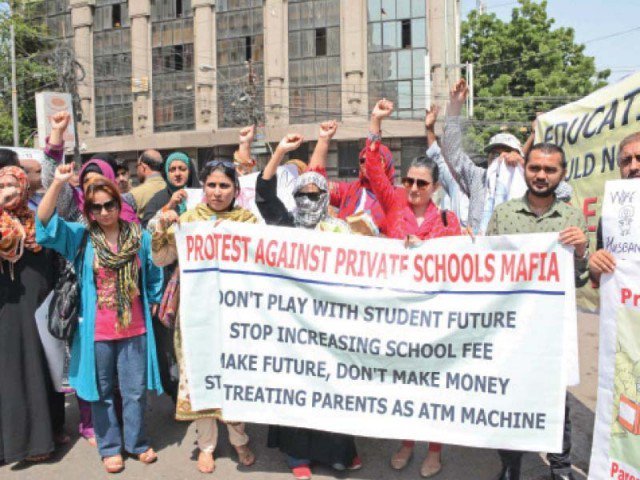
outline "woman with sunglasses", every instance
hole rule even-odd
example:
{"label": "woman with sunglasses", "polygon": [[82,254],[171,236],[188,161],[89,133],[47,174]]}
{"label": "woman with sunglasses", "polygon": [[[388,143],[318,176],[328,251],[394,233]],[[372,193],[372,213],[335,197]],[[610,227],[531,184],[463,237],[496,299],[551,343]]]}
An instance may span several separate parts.
{"label": "woman with sunglasses", "polygon": [[[88,225],[62,220],[55,211],[58,194],[73,175],[73,165],[61,165],[56,170],[54,180],[39,206],[37,214],[36,232],[39,243],[57,251],[74,264],[81,290],[81,302],[79,316],[83,319],[78,325],[72,345],[69,380],[79,396],[90,402],[98,448],[107,472],[116,473],[124,469],[123,448],[143,463],[153,463],[158,456],[149,445],[144,426],[147,388],[162,394],[150,310],[161,300],[162,272],[151,260],[151,236],[137,224],[124,222],[120,217],[122,201],[116,185],[100,175],[87,183],[83,213]],[[123,400],[123,414],[124,446],[114,403],[114,390],[117,377]]]}
{"label": "woman with sunglasses", "polygon": [[[418,157],[413,160],[402,182],[403,187],[395,187],[385,175],[379,152],[379,142],[368,139],[366,147],[366,168],[373,190],[383,206],[388,237],[407,239],[409,244],[415,244],[420,241],[440,237],[461,235],[461,227],[455,214],[450,211],[440,211],[431,199],[438,186],[439,171],[436,163],[428,157]],[[430,442],[427,456],[423,462],[420,471],[422,477],[427,478],[435,476],[442,469],[441,460],[442,444]],[[397,470],[403,469],[412,457],[415,442],[411,440],[404,440],[400,449],[391,457],[391,467]],[[390,115],[394,103],[384,100],[378,105]],[[372,132],[379,135],[380,130],[373,125]]]}
{"label": "woman with sunglasses", "polygon": [[[234,222],[256,223],[256,217],[249,211],[235,205],[235,199],[239,193],[238,175],[232,162],[220,160],[214,160],[205,164],[200,176],[203,183],[204,202],[180,215],[173,209],[164,210],[156,224],[152,242],[153,260],[157,265],[164,267],[178,261],[174,224],[198,221],[217,221],[226,220]],[[176,318],[175,325],[175,350],[179,366],[179,385],[175,419],[183,421],[195,421],[197,432],[197,443],[200,450],[197,463],[198,470],[203,473],[211,473],[215,470],[214,451],[217,445],[218,429],[217,420],[223,421],[222,411],[218,409],[194,411],[191,406],[179,325],[180,319]],[[227,423],[230,443],[234,446],[242,465],[249,466],[255,462],[255,456],[248,446],[249,440],[243,423]]]}
{"label": "woman with sunglasses", "polygon": [[[267,224],[343,233],[350,233],[349,225],[343,220],[331,217],[328,213],[329,199],[328,183],[320,173],[307,171],[295,180],[293,191],[296,207],[291,214],[277,196],[277,168],[287,153],[298,148],[304,139],[299,135],[291,134],[283,138],[264,170],[259,176],[256,185],[256,203]],[[278,448],[287,455],[288,466],[297,480],[306,480],[311,478],[310,463],[319,463],[329,465],[338,470],[355,470],[361,467],[353,436],[316,430],[273,425],[269,427],[268,447]]]}

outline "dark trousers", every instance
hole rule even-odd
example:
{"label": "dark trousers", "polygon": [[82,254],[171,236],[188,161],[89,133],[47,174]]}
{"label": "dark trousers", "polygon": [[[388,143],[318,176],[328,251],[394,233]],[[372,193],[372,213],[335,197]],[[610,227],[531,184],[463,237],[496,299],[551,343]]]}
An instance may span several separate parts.
{"label": "dark trousers", "polygon": [[[571,461],[570,457],[571,445],[571,424],[569,398],[567,393],[565,404],[565,416],[562,449],[561,453],[547,453],[547,459],[549,462],[552,473],[558,475],[565,474],[571,472]],[[503,466],[504,467],[510,466],[515,471],[519,472],[521,467],[522,457],[525,452],[520,451],[502,450],[498,450]]]}
{"label": "dark trousers", "polygon": [[166,327],[158,320],[154,316],[153,321],[153,328],[156,345],[158,364],[161,382],[164,392],[170,396],[175,404],[177,400],[177,396],[179,385],[179,370],[175,354],[174,343],[174,330]]}

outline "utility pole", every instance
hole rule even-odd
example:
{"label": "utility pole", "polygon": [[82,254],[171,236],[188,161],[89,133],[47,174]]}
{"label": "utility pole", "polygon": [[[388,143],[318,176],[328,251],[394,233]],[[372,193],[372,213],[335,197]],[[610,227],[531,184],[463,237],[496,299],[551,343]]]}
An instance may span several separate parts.
{"label": "utility pole", "polygon": [[14,18],[12,2],[9,2],[10,26],[10,38],[11,60],[11,79],[12,101],[12,111],[13,133],[13,142],[15,147],[19,147],[19,129],[18,108],[17,85],[16,58],[15,47],[15,37]]}

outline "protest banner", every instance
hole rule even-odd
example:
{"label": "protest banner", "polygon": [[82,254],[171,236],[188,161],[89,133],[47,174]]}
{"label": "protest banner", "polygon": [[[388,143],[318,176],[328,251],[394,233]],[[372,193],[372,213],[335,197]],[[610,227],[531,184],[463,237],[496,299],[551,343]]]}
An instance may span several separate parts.
{"label": "protest banner", "polygon": [[376,437],[423,440],[495,448],[560,451],[568,369],[563,350],[568,339],[577,338],[575,309],[565,307],[574,295],[573,252],[559,245],[556,233],[481,238],[455,237],[433,240],[416,249],[405,249],[401,241],[229,222],[184,224],[176,233],[181,277],[180,325],[193,409],[222,407],[226,420],[288,425]]}
{"label": "protest banner", "polygon": [[602,276],[600,290],[601,299],[600,322],[599,377],[596,413],[589,479],[600,480],[608,478],[633,480],[640,478],[640,227],[640,221],[635,212],[639,204],[640,182],[632,180],[608,181],[605,188],[602,223],[603,245],[617,258],[614,274]]}
{"label": "protest banner", "polygon": [[[632,133],[640,131],[640,72],[625,78],[617,83],[604,87],[577,101],[566,105],[538,117],[538,125],[536,131],[536,142],[551,142],[563,148],[568,162],[566,179],[573,188],[574,193],[571,203],[583,210],[588,223],[591,249],[595,247],[595,234],[601,207],[605,181],[620,178],[617,163],[618,145],[622,139]],[[590,284],[579,290],[578,297],[579,306],[586,310],[593,311],[598,307],[598,293]]]}

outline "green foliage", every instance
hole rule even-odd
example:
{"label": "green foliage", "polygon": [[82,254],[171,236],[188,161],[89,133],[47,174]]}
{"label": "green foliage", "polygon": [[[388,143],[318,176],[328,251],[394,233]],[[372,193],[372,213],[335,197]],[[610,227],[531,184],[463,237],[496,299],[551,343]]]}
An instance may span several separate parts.
{"label": "green foliage", "polygon": [[[39,5],[42,9],[42,3],[25,1],[13,1],[14,9],[16,13],[13,18],[15,31],[16,45],[16,61],[20,141],[21,145],[32,145],[34,133],[37,129],[35,107],[35,93],[44,89],[55,89],[57,76],[56,70],[46,59],[45,55],[52,46],[48,38],[44,22],[37,19],[33,20],[34,9]],[[10,32],[11,17],[5,2],[0,2],[5,4],[0,7],[0,58],[6,59],[0,65],[0,145],[13,145],[11,105],[11,89]]]}
{"label": "green foliage", "polygon": [[524,139],[536,112],[545,112],[584,96],[605,85],[610,71],[596,71],[594,58],[584,54],[585,46],[575,43],[574,30],[570,28],[553,28],[554,19],[547,17],[547,1],[519,0],[520,6],[513,9],[510,21],[504,22],[493,13],[480,14],[477,10],[472,10],[461,26],[461,60],[474,63],[474,124],[469,130],[468,140],[476,151],[480,151],[487,142],[490,136],[506,129]]}

